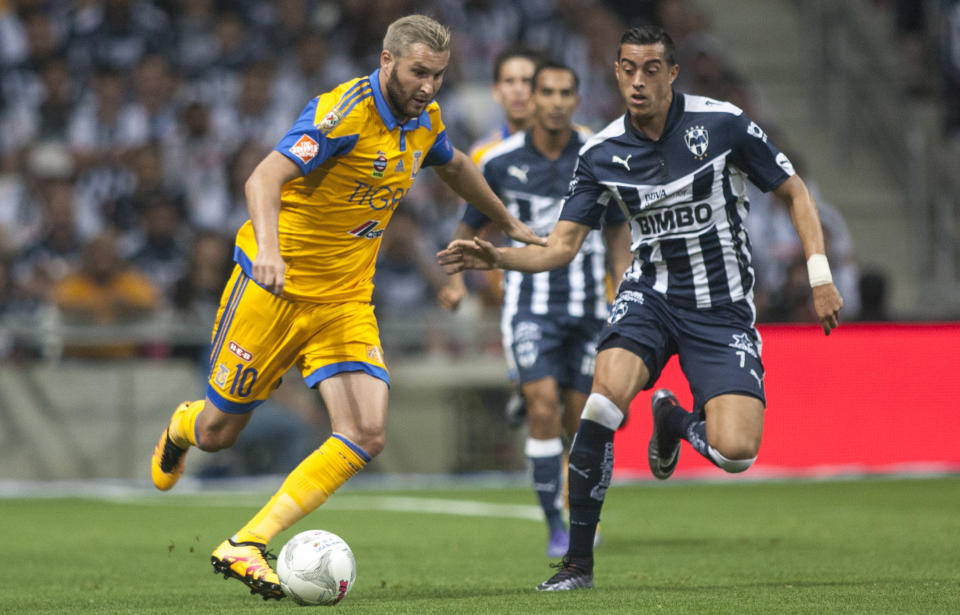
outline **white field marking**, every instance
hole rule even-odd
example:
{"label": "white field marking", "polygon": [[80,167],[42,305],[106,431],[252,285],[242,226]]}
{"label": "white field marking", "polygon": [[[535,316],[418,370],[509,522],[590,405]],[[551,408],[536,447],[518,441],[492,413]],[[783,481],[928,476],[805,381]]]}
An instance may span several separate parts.
{"label": "white field marking", "polygon": [[[543,521],[543,512],[539,506],[489,503],[477,501],[398,496],[334,495],[322,507],[328,510],[369,510],[437,514],[475,517],[504,518]],[[201,494],[179,497],[172,497],[160,495],[107,495],[103,498],[114,502],[157,506],[234,507],[247,505],[259,506],[267,499],[268,494],[246,493]]]}

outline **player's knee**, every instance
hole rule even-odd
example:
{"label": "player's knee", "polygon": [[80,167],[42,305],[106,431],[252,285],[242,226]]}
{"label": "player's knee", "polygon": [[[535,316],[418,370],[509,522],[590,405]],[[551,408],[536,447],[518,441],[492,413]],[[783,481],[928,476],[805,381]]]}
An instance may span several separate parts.
{"label": "player's knee", "polygon": [[[708,440],[710,445],[727,460],[751,460],[757,456],[761,442],[761,434],[745,433],[744,430],[738,431],[727,430],[727,432],[716,434]],[[749,468],[748,464],[744,469]]]}
{"label": "player's knee", "polygon": [[729,438],[712,446],[711,456],[719,467],[729,473],[741,473],[750,468],[756,459],[759,450],[760,438],[738,437],[739,438]]}
{"label": "player's knee", "polygon": [[551,436],[559,435],[561,418],[557,399],[531,399],[527,398],[527,410],[529,427],[531,431],[535,431],[543,438]]}
{"label": "player's knee", "polygon": [[386,438],[385,430],[381,428],[359,428],[353,433],[345,433],[344,435],[353,443],[360,448],[372,458],[380,454],[384,450]]}
{"label": "player's knee", "polygon": [[711,456],[716,463],[716,465],[728,473],[740,473],[745,471],[752,466],[756,459],[756,455],[748,458],[729,458],[724,455],[715,449],[711,450]]}

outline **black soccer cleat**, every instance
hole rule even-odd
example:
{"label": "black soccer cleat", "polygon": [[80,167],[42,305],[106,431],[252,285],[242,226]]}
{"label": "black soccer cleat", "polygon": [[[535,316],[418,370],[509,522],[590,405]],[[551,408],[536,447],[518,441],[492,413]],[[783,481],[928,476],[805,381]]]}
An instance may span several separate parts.
{"label": "black soccer cleat", "polygon": [[539,591],[563,591],[579,589],[593,589],[593,557],[583,558],[575,558],[566,555],[559,564],[550,564],[555,568],[559,568],[559,571],[535,588]]}
{"label": "black soccer cleat", "polygon": [[657,389],[651,399],[651,406],[653,418],[653,429],[648,448],[648,462],[652,473],[657,479],[664,480],[670,477],[676,468],[679,458],[681,441],[679,437],[671,437],[668,433],[665,423],[672,408],[679,405],[673,393],[667,389]]}

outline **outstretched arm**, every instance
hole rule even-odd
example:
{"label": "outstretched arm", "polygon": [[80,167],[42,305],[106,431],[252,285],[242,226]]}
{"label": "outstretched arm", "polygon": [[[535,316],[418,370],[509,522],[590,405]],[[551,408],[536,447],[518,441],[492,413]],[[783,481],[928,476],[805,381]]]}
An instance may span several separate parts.
{"label": "outstretched arm", "polygon": [[545,246],[529,245],[517,248],[511,247],[498,248],[491,243],[476,237],[471,240],[454,240],[442,251],[437,254],[439,262],[443,265],[448,274],[458,273],[468,269],[492,269],[499,268],[531,273],[551,270],[568,264],[575,257],[590,229],[585,225],[561,219],[547,239]]}
{"label": "outstretched arm", "polygon": [[506,208],[487,183],[479,169],[467,155],[455,147],[453,158],[445,165],[434,167],[441,179],[451,187],[457,194],[477,208],[514,240],[533,245],[545,245],[546,240],[536,234],[523,223],[508,212]]}
{"label": "outstretched arm", "polygon": [[805,253],[816,315],[826,335],[838,326],[838,314],[843,305],[843,300],[833,282],[826,256],[823,233],[815,202],[804,182],[798,175],[793,175],[775,190],[775,194],[787,204],[793,224],[801,241]]}

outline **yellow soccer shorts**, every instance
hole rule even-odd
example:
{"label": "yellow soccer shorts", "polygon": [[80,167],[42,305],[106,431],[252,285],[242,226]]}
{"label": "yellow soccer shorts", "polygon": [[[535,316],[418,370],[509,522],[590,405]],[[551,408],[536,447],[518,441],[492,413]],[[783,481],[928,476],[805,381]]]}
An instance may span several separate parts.
{"label": "yellow soccer shorts", "polygon": [[224,290],[212,334],[207,396],[221,411],[242,414],[252,410],[265,400],[279,384],[282,377],[295,362],[309,387],[340,372],[363,371],[390,384],[380,344],[378,327],[373,306],[365,302],[319,303],[298,301],[276,296],[261,287],[236,266]]}

